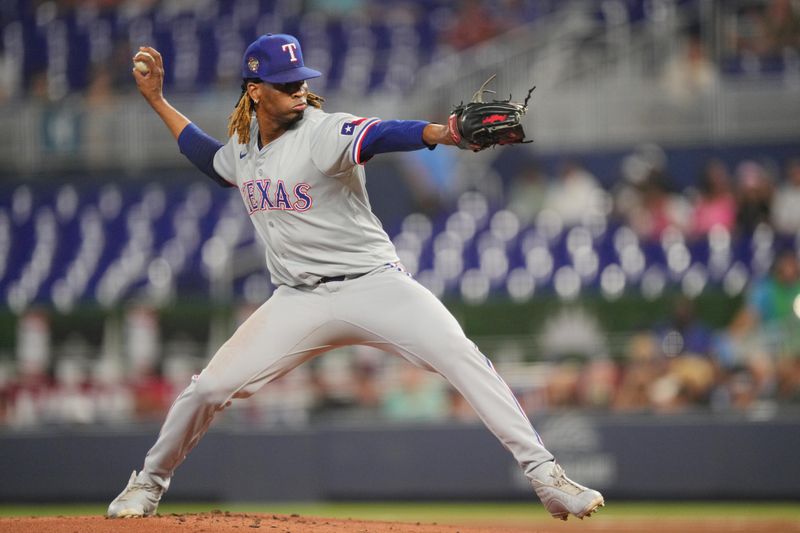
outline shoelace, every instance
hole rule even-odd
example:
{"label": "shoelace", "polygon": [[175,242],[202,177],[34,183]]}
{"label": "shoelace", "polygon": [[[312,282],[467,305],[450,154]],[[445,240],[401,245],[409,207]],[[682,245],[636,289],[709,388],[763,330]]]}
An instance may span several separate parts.
{"label": "shoelace", "polygon": [[580,491],[584,489],[582,487],[567,477],[562,467],[558,464],[556,464],[551,472],[551,476],[554,480],[554,485],[559,488],[565,485],[570,485]]}
{"label": "shoelace", "polygon": [[139,489],[144,490],[147,492],[158,492],[159,488],[157,485],[137,482],[132,482],[127,488],[125,494],[122,499],[124,499],[134,490]]}

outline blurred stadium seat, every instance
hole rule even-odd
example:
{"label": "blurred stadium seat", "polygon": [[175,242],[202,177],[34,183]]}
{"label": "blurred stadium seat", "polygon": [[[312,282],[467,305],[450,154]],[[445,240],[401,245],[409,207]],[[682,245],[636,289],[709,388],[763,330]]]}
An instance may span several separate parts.
{"label": "blurred stadium seat", "polygon": [[[20,310],[33,303],[53,304],[65,311],[80,303],[97,302],[110,307],[134,295],[146,296],[162,282],[167,295],[176,291],[209,296],[213,266],[202,258],[207,245],[223,244],[215,253],[259,256],[261,250],[237,195],[200,179],[192,184],[161,182],[94,185],[66,184],[52,192],[26,183],[5,184],[0,216],[0,292],[7,306]],[[531,289],[559,292],[554,279],[558,271],[571,280],[570,268],[578,275],[578,287],[568,291],[573,297],[582,291],[599,291],[614,299],[624,290],[643,290],[647,272],[664,271],[669,286],[681,287],[695,297],[709,283],[726,289],[731,297],[740,293],[750,274],[762,275],[770,265],[775,249],[793,243],[794,235],[778,235],[767,225],[758,226],[753,234],[731,233],[722,227],[700,238],[690,239],[677,227],[665,232],[659,241],[644,241],[619,217],[604,215],[573,226],[565,226],[555,212],[544,210],[533,224],[523,225],[511,210],[490,207],[487,199],[477,191],[464,192],[452,209],[439,212],[432,218],[421,213],[408,214],[396,227],[386,227],[410,271],[432,279],[432,287],[443,283],[443,293],[456,295],[467,286],[487,286],[469,299],[477,303],[492,294],[507,296],[513,275],[514,285],[532,283]],[[243,297],[244,285],[235,281],[252,273],[252,268],[234,276],[235,297]],[[739,282],[726,282],[733,271]],[[680,160],[686,156],[678,151],[673,155]],[[521,278],[523,272],[530,274],[530,279]]]}

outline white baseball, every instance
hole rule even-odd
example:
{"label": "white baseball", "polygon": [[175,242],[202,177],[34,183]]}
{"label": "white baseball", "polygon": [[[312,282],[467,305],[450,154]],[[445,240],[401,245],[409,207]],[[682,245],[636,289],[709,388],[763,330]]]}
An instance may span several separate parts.
{"label": "white baseball", "polygon": [[145,52],[138,52],[133,59],[134,68],[143,74],[147,74],[150,70],[148,64],[143,61],[137,60],[139,57],[146,56],[152,60],[155,60],[149,53]]}

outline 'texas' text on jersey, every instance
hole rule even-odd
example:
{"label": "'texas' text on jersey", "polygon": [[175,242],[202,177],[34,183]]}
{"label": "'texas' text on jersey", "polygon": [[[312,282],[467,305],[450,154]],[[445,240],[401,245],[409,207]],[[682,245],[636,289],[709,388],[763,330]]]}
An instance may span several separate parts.
{"label": "'texas' text on jersey", "polygon": [[240,188],[244,202],[250,215],[258,211],[273,210],[304,212],[312,207],[313,201],[309,193],[310,185],[306,183],[298,183],[288,190],[284,180],[258,179],[245,181]]}

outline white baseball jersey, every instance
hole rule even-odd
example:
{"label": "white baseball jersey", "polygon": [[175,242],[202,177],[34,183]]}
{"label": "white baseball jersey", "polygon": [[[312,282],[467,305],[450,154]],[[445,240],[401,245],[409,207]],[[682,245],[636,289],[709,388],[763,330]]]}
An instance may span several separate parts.
{"label": "white baseball jersey", "polygon": [[[233,139],[215,154],[214,167],[218,174],[236,184],[258,232],[267,243],[267,261],[277,288],[266,302],[243,323],[174,402],[137,480],[167,489],[174,472],[208,428],[215,414],[238,398],[245,398],[299,365],[334,348],[353,344],[370,345],[404,358],[418,367],[438,372],[467,399],[490,430],[509,449],[529,479],[538,466],[553,460],[514,395],[489,361],[469,339],[443,304],[398,265],[394,248],[369,208],[360,153],[364,134],[377,120],[307,109],[303,119],[263,149],[257,150],[257,127],[251,123],[251,142],[246,146]],[[321,277],[367,273],[354,279],[319,282]]]}
{"label": "white baseball jersey", "polygon": [[[563,498],[571,498],[579,518],[589,514],[603,501],[600,494],[572,483],[567,492],[550,482],[567,484],[564,478],[535,474],[543,464],[551,464],[545,472],[555,472],[554,457],[545,447],[513,393],[442,302],[410,276],[399,263],[394,247],[370,208],[361,151],[366,134],[380,120],[307,108],[302,119],[259,150],[257,120],[251,119],[249,144],[241,144],[236,134],[214,154],[213,166],[216,173],[239,189],[252,222],[267,247],[266,258],[276,290],[233,334],[172,404],[156,440],[145,458],[143,469],[109,507],[109,516],[138,516],[154,513],[161,494],[168,488],[176,469],[208,429],[214,417],[235,399],[245,398],[303,363],[339,346],[368,345],[401,357],[418,367],[439,373],[465,398],[488,428],[510,452],[543,498],[552,515],[565,519],[567,512]],[[268,34],[253,44],[245,55],[245,77],[259,70],[259,54],[270,55],[275,39]],[[281,50],[290,54],[280,72],[293,67],[290,63],[303,60],[296,39],[289,36],[278,37]],[[207,172],[206,152],[197,167]],[[194,128],[187,133],[198,137]]]}
{"label": "white baseball jersey", "polygon": [[249,144],[240,144],[236,133],[215,155],[213,165],[218,174],[238,187],[255,228],[266,244],[266,258],[273,284],[295,286],[317,284],[321,277],[365,273],[384,264],[399,261],[395,249],[377,217],[372,213],[365,185],[365,175],[360,152],[365,133],[380,120],[376,118],[361,118],[345,113],[330,114],[309,106],[301,120],[278,138],[258,150],[258,123],[253,117]]}

